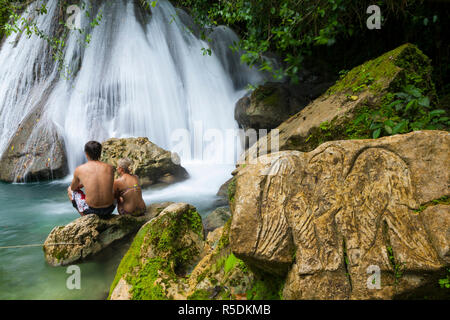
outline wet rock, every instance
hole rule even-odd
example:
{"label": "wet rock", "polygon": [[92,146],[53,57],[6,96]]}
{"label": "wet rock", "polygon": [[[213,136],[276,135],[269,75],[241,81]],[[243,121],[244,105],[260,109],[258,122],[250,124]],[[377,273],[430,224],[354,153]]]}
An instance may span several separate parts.
{"label": "wet rock", "polygon": [[32,112],[23,120],[15,134],[10,140],[7,148],[0,159],[0,180],[7,182],[23,182],[44,181],[62,178],[68,174],[68,168],[64,140],[51,120],[45,119],[40,119],[43,115],[41,109],[37,109]]}
{"label": "wet rock", "polygon": [[49,235],[46,240],[43,248],[46,261],[52,266],[65,266],[85,259],[98,253],[116,241],[120,240],[136,232],[144,224],[153,217],[147,215],[139,217],[113,215],[108,219],[103,219],[95,215],[87,215],[76,220],[65,226],[59,226],[54,228]]}
{"label": "wet rock", "polygon": [[147,187],[153,184],[160,183],[173,183],[188,178],[188,173],[180,164],[176,163],[179,159],[176,155],[159,147],[146,138],[136,138],[118,139],[114,138],[103,142],[102,161],[110,164],[115,167],[120,159],[126,157],[130,159],[133,163],[131,170],[134,174],[138,176],[142,187]]}

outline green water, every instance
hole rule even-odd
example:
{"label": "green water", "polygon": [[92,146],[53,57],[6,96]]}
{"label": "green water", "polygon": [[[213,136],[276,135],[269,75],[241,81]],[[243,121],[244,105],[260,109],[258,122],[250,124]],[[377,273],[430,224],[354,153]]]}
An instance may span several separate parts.
{"label": "green water", "polygon": [[[93,261],[77,264],[81,270],[81,290],[68,290],[65,283],[70,275],[66,273],[67,267],[51,267],[46,264],[43,252],[41,247],[6,249],[0,249],[0,299],[102,299],[106,298],[120,260],[127,248],[127,245],[123,245],[118,248],[112,247]],[[64,225],[79,217],[68,201],[66,193],[67,184],[59,183],[53,183],[21,185],[0,184],[0,247],[30,244],[42,244],[50,232],[55,226]]]}
{"label": "green water", "polygon": [[[4,249],[0,248],[0,299],[62,299],[67,300],[74,299],[85,299],[89,300],[104,299],[108,296],[110,286],[114,278],[118,266],[132,240],[132,236],[128,241],[112,246],[90,260],[77,264],[81,270],[81,290],[69,290],[66,286],[67,279],[72,275],[66,273],[67,267],[51,267],[46,264],[43,252],[41,247]],[[35,244],[43,244],[48,235],[54,227],[68,224],[79,217],[68,200],[66,190],[70,180],[45,183],[23,184],[5,184],[0,182],[0,247]],[[210,168],[202,164],[188,167],[192,178],[184,182],[166,187],[156,187],[144,190],[143,196],[147,204],[168,201],[189,203],[195,206],[203,218],[217,206],[217,198],[215,194],[222,183],[229,179],[233,166],[216,167]]]}

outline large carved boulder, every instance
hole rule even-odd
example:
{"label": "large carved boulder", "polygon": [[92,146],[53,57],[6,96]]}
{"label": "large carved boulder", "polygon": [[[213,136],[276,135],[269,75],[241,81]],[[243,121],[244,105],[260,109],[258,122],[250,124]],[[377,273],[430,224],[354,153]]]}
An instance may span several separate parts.
{"label": "large carved boulder", "polygon": [[153,208],[145,215],[140,217],[126,216],[112,216],[108,219],[101,218],[95,215],[87,215],[76,220],[65,226],[59,226],[54,228],[49,235],[46,240],[43,248],[46,261],[52,266],[65,266],[83,260],[96,254],[112,244],[113,242],[121,240],[134,233],[144,224],[157,214],[153,212]]}
{"label": "large carved boulder", "polygon": [[285,151],[258,158],[256,163],[241,167],[234,179],[235,193],[232,197],[232,221],[230,239],[233,253],[250,265],[281,276],[287,275],[283,293],[285,299],[387,299],[410,296],[419,290],[438,288],[437,280],[449,265],[450,226],[449,222],[450,196],[450,133],[441,131],[419,131],[413,133],[371,140],[338,141],[325,143],[312,152]]}
{"label": "large carved boulder", "polygon": [[146,187],[159,182],[166,183],[170,183],[182,180],[188,178],[188,173],[179,163],[179,159],[177,155],[163,149],[153,143],[147,138],[136,138],[118,139],[114,138],[103,142],[102,161],[106,162],[116,167],[119,160],[126,157],[133,161],[132,172],[138,176],[142,187]]}
{"label": "large carved boulder", "polygon": [[47,119],[42,119],[43,114],[40,108],[33,111],[23,120],[15,134],[10,140],[7,148],[0,159],[0,180],[7,182],[24,181],[43,181],[62,178],[68,174],[68,169],[64,141],[53,122]]}

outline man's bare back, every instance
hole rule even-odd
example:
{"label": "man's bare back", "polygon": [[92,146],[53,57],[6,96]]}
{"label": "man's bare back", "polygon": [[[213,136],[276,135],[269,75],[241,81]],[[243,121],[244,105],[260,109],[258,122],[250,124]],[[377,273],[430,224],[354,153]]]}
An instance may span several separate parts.
{"label": "man's bare back", "polygon": [[114,202],[113,184],[114,182],[114,172],[113,167],[105,163],[98,161],[88,161],[88,162],[78,167],[75,171],[73,180],[70,188],[73,190],[77,190],[84,186],[86,197],[86,203],[93,208],[106,208],[111,206]]}
{"label": "man's bare back", "polygon": [[[115,210],[113,185],[114,183],[114,172],[113,167],[100,161],[102,149],[102,145],[96,141],[91,141],[85,144],[85,152],[88,162],[76,168],[71,185],[68,189],[68,196],[73,205],[81,215],[95,214],[99,216],[109,216]],[[84,187],[84,192],[80,190]]]}

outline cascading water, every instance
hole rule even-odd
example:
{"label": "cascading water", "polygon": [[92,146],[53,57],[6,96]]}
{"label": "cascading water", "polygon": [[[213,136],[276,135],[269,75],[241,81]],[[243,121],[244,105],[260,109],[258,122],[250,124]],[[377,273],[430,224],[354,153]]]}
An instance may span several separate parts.
{"label": "cascading water", "polygon": [[[212,55],[202,55],[202,48],[208,48],[208,44],[189,31],[195,28],[191,18],[184,12],[174,8],[167,0],[159,0],[155,8],[151,7],[151,16],[143,11],[136,1],[116,0],[95,2],[90,13],[91,17],[102,11],[102,21],[92,31],[90,43],[86,46],[81,35],[76,31],[69,33],[64,51],[64,65],[73,72],[68,79],[62,78],[47,42],[35,36],[13,35],[4,40],[0,48],[0,154],[4,153],[20,124],[30,113],[41,110],[39,123],[29,136],[27,145],[39,144],[41,132],[56,132],[64,139],[70,171],[84,161],[83,146],[89,139],[102,140],[112,137],[144,136],[164,148],[173,148],[172,134],[181,129],[190,134],[189,147],[198,150],[190,157],[182,155],[182,165],[187,168],[191,176],[189,180],[161,189],[151,189],[144,192],[145,202],[182,201],[195,205],[201,214],[207,214],[215,205],[215,194],[222,183],[228,179],[234,166],[227,154],[236,153],[236,147],[206,139],[199,128],[219,133],[237,128],[234,118],[234,104],[244,94],[246,83],[256,84],[264,79],[259,73],[241,64],[238,55],[227,49],[238,38],[230,29],[223,27],[210,29]],[[100,299],[105,298],[123,252],[114,249],[110,256],[82,264],[82,290],[67,291],[65,269],[46,266],[41,248],[0,249],[0,299]],[[51,183],[0,185],[0,247],[43,242],[53,227],[70,223],[77,215],[67,200],[65,193],[69,177],[64,181]],[[57,0],[48,0],[47,4],[48,14],[36,15],[35,10],[43,3],[37,0],[29,6],[23,17],[31,18],[35,16],[40,29],[49,34],[57,34],[60,13]],[[90,30],[89,19],[82,13],[81,28]],[[217,152],[227,159],[225,165],[217,165]]]}
{"label": "cascading water", "polygon": [[[242,89],[247,83],[258,83],[261,79],[259,74],[242,65],[237,54],[223,50],[238,40],[230,29],[223,27],[212,31],[213,49],[218,48],[211,56],[202,54],[202,48],[208,47],[207,43],[198,39],[181,20],[176,9],[167,0],[160,0],[152,11],[151,18],[147,23],[134,1],[105,1],[96,9],[103,13],[101,24],[93,30],[91,42],[86,48],[80,44],[80,35],[72,31],[67,40],[64,64],[75,73],[68,79],[58,78],[55,65],[45,74],[35,66],[48,66],[45,41],[34,37],[28,39],[24,36],[19,39],[17,44],[12,44],[13,36],[7,39],[0,56],[0,61],[11,61],[12,56],[19,64],[1,63],[0,72],[3,85],[0,90],[0,99],[3,103],[0,116],[1,133],[0,152],[4,151],[8,141],[25,115],[35,106],[39,99],[46,99],[43,120],[54,123],[64,136],[71,171],[84,160],[83,146],[86,141],[94,139],[101,141],[111,137],[145,136],[163,148],[171,149],[171,136],[175,130],[184,129],[193,135],[196,124],[202,126],[203,130],[214,129],[224,132],[237,127],[233,117],[234,104],[243,94]],[[197,135],[191,141],[192,145],[203,145],[205,152],[193,155],[194,160],[207,161],[214,157],[214,148]],[[39,18],[40,27],[51,34],[57,0],[48,1],[49,13]],[[53,82],[55,86],[46,97],[35,97]],[[88,19],[83,15],[81,21],[82,27],[90,28]]]}
{"label": "cascading water", "polygon": [[[43,95],[50,87],[57,74],[54,67],[54,62],[49,52],[49,48],[48,43],[37,36],[33,35],[29,38],[22,34],[13,34],[4,41],[0,51],[0,155],[4,152],[9,140],[16,130],[21,122],[34,107],[42,102]],[[38,2],[32,3],[22,16],[24,19],[31,19],[35,18],[37,23],[44,32],[48,34],[54,34],[54,17],[56,13],[56,0],[48,7],[48,14],[35,16],[35,10],[38,6]]]}

